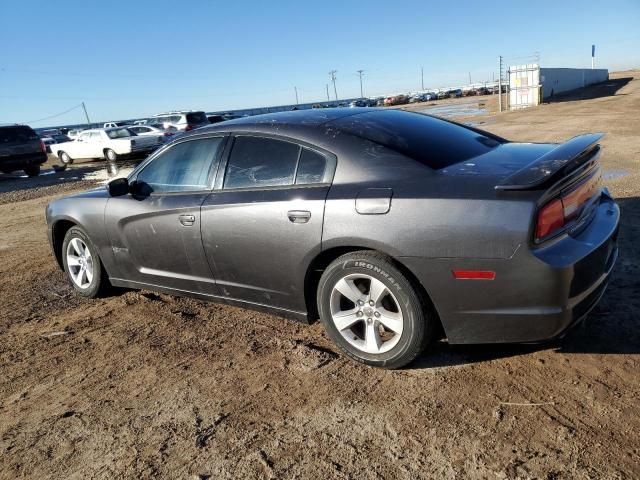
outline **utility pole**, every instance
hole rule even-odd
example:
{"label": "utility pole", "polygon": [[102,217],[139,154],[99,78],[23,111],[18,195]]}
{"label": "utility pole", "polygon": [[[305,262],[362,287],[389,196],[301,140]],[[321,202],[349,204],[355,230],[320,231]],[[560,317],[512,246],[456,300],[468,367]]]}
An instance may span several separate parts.
{"label": "utility pole", "polygon": [[326,88],[327,100],[330,101],[329,92],[329,86],[330,85],[326,84]]}
{"label": "utility pole", "polygon": [[84,101],[83,100],[82,105],[86,119],[88,125],[90,125],[91,124],[87,111]]}
{"label": "utility pole", "polygon": [[421,67],[421,88],[423,92],[425,88],[424,85],[424,69],[425,68]]}
{"label": "utility pole", "polygon": [[502,112],[502,56],[499,56],[499,72],[498,87],[499,93],[498,91],[499,96],[498,98],[499,108],[499,112]]}
{"label": "utility pole", "polygon": [[470,71],[469,73],[469,85],[473,84],[472,83]]}
{"label": "utility pole", "polygon": [[333,83],[335,98],[336,102],[338,99],[338,97],[336,85],[336,76],[337,70],[331,70],[329,73],[330,78]]}
{"label": "utility pole", "polygon": [[364,98],[363,91],[363,82],[362,78],[363,76],[364,70],[358,70],[357,72],[359,76],[361,98]]}
{"label": "utility pole", "polygon": [[294,86],[296,102],[296,106],[297,105],[299,104],[298,95],[297,87],[295,86]]}

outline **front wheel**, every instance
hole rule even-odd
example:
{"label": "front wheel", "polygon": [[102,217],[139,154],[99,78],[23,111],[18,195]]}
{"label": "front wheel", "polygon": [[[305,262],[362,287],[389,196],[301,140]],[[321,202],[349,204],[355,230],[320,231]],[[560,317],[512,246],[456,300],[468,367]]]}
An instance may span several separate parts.
{"label": "front wheel", "polygon": [[343,255],[330,264],[320,279],[317,302],[321,320],[329,336],[351,358],[369,365],[392,369],[401,367],[409,363],[419,355],[433,336],[436,320],[432,314],[427,314],[425,302],[408,279],[388,257],[374,252],[362,251]]}
{"label": "front wheel", "polygon": [[97,296],[108,287],[108,280],[103,270],[102,265],[97,250],[84,230],[79,227],[72,227],[67,232],[64,239],[62,249],[62,254],[64,269],[68,277],[71,284],[76,291],[83,296],[93,298]]}

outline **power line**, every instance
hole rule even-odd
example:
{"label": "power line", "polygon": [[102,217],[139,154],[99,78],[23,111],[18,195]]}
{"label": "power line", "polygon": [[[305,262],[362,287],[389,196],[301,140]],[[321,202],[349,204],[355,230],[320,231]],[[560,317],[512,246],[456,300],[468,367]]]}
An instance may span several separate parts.
{"label": "power line", "polygon": [[55,118],[63,115],[83,106],[83,104],[81,103],[63,112],[53,115],[35,120],[31,120],[23,122],[21,123],[36,123],[47,120]]}

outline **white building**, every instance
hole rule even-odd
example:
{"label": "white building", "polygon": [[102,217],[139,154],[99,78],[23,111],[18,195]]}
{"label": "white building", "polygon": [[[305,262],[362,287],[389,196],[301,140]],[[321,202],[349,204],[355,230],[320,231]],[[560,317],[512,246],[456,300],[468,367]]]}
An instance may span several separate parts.
{"label": "white building", "polygon": [[547,68],[543,68],[536,64],[528,64],[509,67],[509,109],[519,109],[537,105],[544,100],[560,93],[566,92],[608,80],[608,69],[602,69]]}

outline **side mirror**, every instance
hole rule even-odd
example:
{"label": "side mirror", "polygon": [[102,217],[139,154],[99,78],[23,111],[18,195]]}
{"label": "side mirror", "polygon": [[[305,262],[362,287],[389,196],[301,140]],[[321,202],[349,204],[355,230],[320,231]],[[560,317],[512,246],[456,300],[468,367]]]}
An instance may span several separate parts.
{"label": "side mirror", "polygon": [[127,178],[117,178],[108,183],[108,189],[110,196],[115,197],[127,195],[130,191],[129,183]]}

